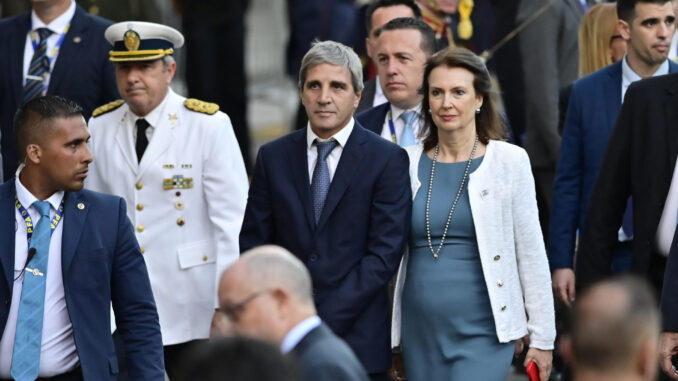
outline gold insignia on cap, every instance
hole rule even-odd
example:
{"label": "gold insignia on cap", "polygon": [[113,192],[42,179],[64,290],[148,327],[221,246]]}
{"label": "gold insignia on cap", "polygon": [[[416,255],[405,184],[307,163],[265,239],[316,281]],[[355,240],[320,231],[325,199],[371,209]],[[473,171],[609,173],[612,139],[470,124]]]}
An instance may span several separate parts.
{"label": "gold insignia on cap", "polygon": [[73,42],[76,43],[76,44],[81,42],[81,38],[80,36],[76,36],[73,38]]}
{"label": "gold insignia on cap", "polygon": [[124,104],[124,100],[120,99],[119,100],[113,101],[99,107],[95,109],[92,113],[92,117],[97,117],[104,114],[114,110],[118,108]]}
{"label": "gold insignia on cap", "polygon": [[135,31],[130,29],[125,32],[125,33],[123,37],[124,44],[128,51],[137,51],[140,45],[140,39],[139,34]]}
{"label": "gold insignia on cap", "polygon": [[79,203],[78,202],[77,207],[80,210],[84,210],[85,208],[85,207],[84,203]]}
{"label": "gold insignia on cap", "polygon": [[205,102],[194,98],[189,98],[184,102],[184,106],[190,110],[210,115],[215,114],[219,110],[219,106],[214,103]]}

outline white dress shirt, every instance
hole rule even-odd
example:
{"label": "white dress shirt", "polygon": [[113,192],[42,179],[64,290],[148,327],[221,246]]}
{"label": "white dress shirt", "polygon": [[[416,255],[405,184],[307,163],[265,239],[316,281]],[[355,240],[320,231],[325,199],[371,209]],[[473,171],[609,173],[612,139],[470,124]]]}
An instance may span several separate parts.
{"label": "white dress shirt", "polygon": [[302,339],[311,331],[317,327],[321,325],[321,319],[317,316],[313,316],[304,320],[298,324],[292,329],[286,335],[281,344],[281,352],[284,354],[288,353],[293,350]]}
{"label": "white dress shirt", "polygon": [[307,156],[308,160],[309,182],[312,182],[313,173],[317,159],[317,148],[313,143],[315,139],[317,139],[322,142],[327,141],[333,138],[338,142],[338,144],[327,157],[327,162],[329,171],[330,181],[332,180],[340,159],[341,155],[354,126],[354,120],[352,117],[347,125],[328,139],[321,139],[314,133],[310,127],[310,124],[307,125]]}
{"label": "white dress shirt", "polygon": [[132,148],[136,146],[137,129],[136,125],[136,121],[141,118],[145,119],[149,124],[145,132],[149,145],[155,130],[155,126],[158,126],[161,121],[161,119],[165,113],[165,106],[169,97],[165,96],[161,103],[145,116],[139,116],[135,114],[130,110],[127,114],[124,115],[125,123],[132,132],[131,137],[132,139],[131,144]]}
{"label": "white dress shirt", "polygon": [[[622,85],[621,89],[622,103],[628,87],[633,83],[637,81],[643,79],[634,72],[632,68],[628,65],[627,60],[626,54],[622,60]],[[669,74],[669,64],[666,59],[652,75],[653,77],[657,76]]]}
{"label": "white dress shirt", "polygon": [[375,79],[375,95],[373,101],[372,107],[375,107],[383,104],[389,101],[387,99],[385,96],[383,90],[381,86],[380,81],[378,76],[376,76]]}
{"label": "white dress shirt", "polygon": [[[417,144],[421,142],[420,135],[422,127],[423,129],[421,118],[420,120],[421,110],[421,103],[413,108],[405,110],[392,105],[391,106],[392,119],[396,135],[396,144],[400,144],[403,131],[405,127],[405,122],[400,117],[405,111],[415,111],[418,119],[414,131],[415,137],[415,141]],[[392,141],[392,138],[389,123],[388,112],[385,117],[381,135],[385,139]]]}
{"label": "white dress shirt", "polygon": [[668,256],[672,242],[676,227],[678,215],[678,165],[675,165],[673,173],[671,183],[662,214],[657,228],[655,245],[658,253],[664,256]]}
{"label": "white dress shirt", "polygon": [[[47,40],[47,54],[50,59],[50,74],[54,67],[58,53],[53,50],[55,46],[70,23],[75,13],[76,7],[75,1],[71,0],[71,4],[68,10],[46,25],[37,15],[34,10],[31,13],[31,30],[34,31],[44,27],[50,29],[52,33]],[[24,52],[23,69],[23,80],[22,84],[25,84],[26,78],[34,52],[33,44],[31,38],[31,34],[29,30],[26,39]],[[43,85],[47,88],[50,78],[49,72]],[[36,32],[36,43],[40,42]]]}
{"label": "white dress shirt", "polygon": [[[61,252],[63,225],[68,222],[63,218],[52,234],[50,242],[45,294],[42,339],[39,372],[39,377],[50,377],[73,370],[79,362],[73,335],[72,326],[66,305],[62,274]],[[0,341],[0,378],[11,378],[10,373],[15,334],[23,280],[23,275],[14,281],[11,304],[7,321],[3,335]],[[16,221],[14,275],[15,279],[21,272],[22,268],[26,261],[28,249],[26,224],[18,211],[15,207],[15,217]],[[27,210],[34,224],[37,224],[41,217],[40,213],[31,205],[38,199],[21,184],[20,180],[16,177],[15,182],[18,200]],[[65,192],[61,191],[54,194],[46,200],[51,204],[50,218],[54,218]]]}

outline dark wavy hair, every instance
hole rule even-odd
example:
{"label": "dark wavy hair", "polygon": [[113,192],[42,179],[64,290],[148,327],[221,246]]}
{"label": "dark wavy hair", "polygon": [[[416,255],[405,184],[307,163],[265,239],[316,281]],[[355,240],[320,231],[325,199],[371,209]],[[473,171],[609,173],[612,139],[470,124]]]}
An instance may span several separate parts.
{"label": "dark wavy hair", "polygon": [[443,66],[449,68],[463,68],[471,72],[474,76],[473,86],[476,94],[482,96],[483,102],[480,113],[475,116],[477,134],[480,142],[486,144],[491,140],[505,140],[505,130],[503,120],[499,114],[495,103],[492,97],[492,87],[489,73],[482,59],[467,49],[458,47],[454,47],[440,51],[427,60],[424,74],[422,92],[423,92],[422,111],[424,122],[423,134],[424,150],[430,150],[438,144],[438,132],[430,113],[429,96],[429,77],[434,68]]}

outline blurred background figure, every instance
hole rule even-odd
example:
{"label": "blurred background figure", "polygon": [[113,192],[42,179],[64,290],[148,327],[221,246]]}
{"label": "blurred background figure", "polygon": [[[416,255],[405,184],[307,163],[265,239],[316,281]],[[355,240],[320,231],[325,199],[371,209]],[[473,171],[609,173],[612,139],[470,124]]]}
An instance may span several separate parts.
{"label": "blurred background figure", "polygon": [[626,52],[626,42],[619,33],[618,26],[617,8],[615,3],[604,3],[595,5],[588,10],[584,16],[580,25],[578,38],[579,46],[579,77],[583,77],[591,73],[622,59]]}
{"label": "blurred background figure", "polygon": [[572,312],[570,333],[561,343],[562,353],[573,370],[573,381],[620,381],[624,380],[647,381],[655,380],[657,372],[657,351],[660,327],[660,316],[655,297],[647,283],[639,278],[624,276],[603,281],[594,285],[579,298]]}
{"label": "blurred background figure", "polygon": [[411,0],[375,0],[370,3],[366,9],[365,14],[365,23],[367,34],[365,41],[366,47],[366,54],[370,61],[366,63],[367,68],[365,78],[367,78],[359,104],[356,110],[356,114],[368,109],[385,103],[387,100],[381,87],[380,79],[376,76],[377,72],[377,64],[376,53],[378,46],[378,42],[377,31],[388,22],[396,18],[405,17],[410,17],[421,19],[421,12],[416,4]]}
{"label": "blurred background figure", "polygon": [[73,0],[45,0],[32,2],[31,12],[0,20],[0,32],[3,42],[0,46],[0,126],[2,159],[5,179],[12,178],[19,163],[15,146],[12,122],[16,110],[27,101],[41,95],[58,95],[74,101],[83,107],[83,115],[87,119],[95,108],[119,97],[112,67],[108,60],[108,50],[103,31],[112,23],[107,20],[90,15]]}
{"label": "blurred background figure", "polygon": [[272,344],[254,339],[241,337],[229,337],[227,338],[213,339],[195,346],[187,356],[177,379],[179,381],[191,381],[195,380],[208,381],[302,381],[296,366],[291,358],[283,356],[279,349]]}
{"label": "blurred background figure", "polygon": [[249,5],[249,0],[174,0],[178,10],[182,16],[182,30],[186,40],[185,44],[186,48],[185,56],[186,62],[185,78],[189,97],[219,104],[221,108],[230,118],[247,170],[251,170],[249,127],[247,116],[247,103],[245,63],[245,13]]}

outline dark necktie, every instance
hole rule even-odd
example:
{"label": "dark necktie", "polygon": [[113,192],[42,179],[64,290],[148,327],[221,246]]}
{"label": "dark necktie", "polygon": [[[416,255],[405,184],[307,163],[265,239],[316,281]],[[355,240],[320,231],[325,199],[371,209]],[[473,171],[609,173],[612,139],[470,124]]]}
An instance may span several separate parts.
{"label": "dark necktie", "polygon": [[311,189],[313,200],[314,215],[316,223],[318,222],[323,209],[325,200],[331,183],[328,164],[326,160],[328,156],[338,143],[337,141],[333,139],[325,142],[321,142],[316,139],[313,143],[316,145],[318,154],[316,164],[313,172],[313,176],[311,184]]}
{"label": "dark necktie", "polygon": [[150,126],[148,122],[145,119],[141,118],[136,121],[137,132],[136,139],[136,150],[138,162],[140,162],[147,147],[149,142],[146,133],[147,128]]}
{"label": "dark necktie", "polygon": [[52,32],[46,28],[39,28],[37,30],[40,40],[35,50],[29,66],[23,93],[23,103],[42,95],[45,79],[50,70],[50,61],[47,52],[47,39]]}

